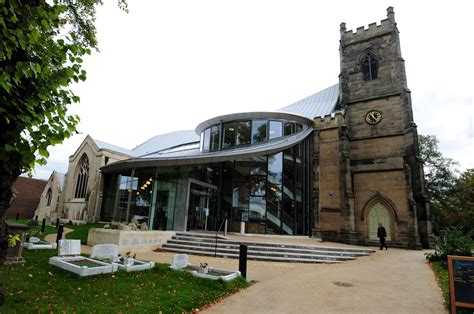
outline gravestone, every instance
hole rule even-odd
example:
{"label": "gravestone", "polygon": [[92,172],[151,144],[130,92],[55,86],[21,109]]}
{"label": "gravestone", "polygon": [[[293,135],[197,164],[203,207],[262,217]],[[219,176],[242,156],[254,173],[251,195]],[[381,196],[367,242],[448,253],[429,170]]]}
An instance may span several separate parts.
{"label": "gravestone", "polygon": [[31,243],[39,243],[40,241],[41,240],[37,237],[35,237],[31,236],[30,238],[29,236],[28,242]]}
{"label": "gravestone", "polygon": [[58,251],[58,256],[63,256],[80,255],[81,253],[81,244],[80,240],[59,240]]}
{"label": "gravestone", "polygon": [[172,267],[175,268],[179,269],[186,268],[188,265],[188,255],[186,254],[177,254],[172,256]]}
{"label": "gravestone", "polygon": [[112,261],[117,261],[118,259],[118,246],[114,244],[97,244],[99,245],[94,245],[91,250],[91,258],[108,259]]}

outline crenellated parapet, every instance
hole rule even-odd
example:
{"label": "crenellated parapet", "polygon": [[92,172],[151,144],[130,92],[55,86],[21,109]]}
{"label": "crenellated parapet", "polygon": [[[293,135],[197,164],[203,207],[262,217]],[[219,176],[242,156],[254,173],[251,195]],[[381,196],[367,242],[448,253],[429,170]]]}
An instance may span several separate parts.
{"label": "crenellated parapet", "polygon": [[363,26],[357,28],[355,33],[353,30],[346,30],[346,23],[340,23],[341,44],[346,45],[350,45],[356,42],[367,40],[371,38],[380,36],[394,31],[398,31],[395,20],[394,14],[393,7],[389,7],[387,10],[387,19],[382,20],[378,26],[377,23],[373,23],[369,24],[367,29]]}
{"label": "crenellated parapet", "polygon": [[338,111],[327,115],[315,118],[314,123],[314,129],[317,130],[322,130],[336,128],[346,126],[344,115],[344,111]]}

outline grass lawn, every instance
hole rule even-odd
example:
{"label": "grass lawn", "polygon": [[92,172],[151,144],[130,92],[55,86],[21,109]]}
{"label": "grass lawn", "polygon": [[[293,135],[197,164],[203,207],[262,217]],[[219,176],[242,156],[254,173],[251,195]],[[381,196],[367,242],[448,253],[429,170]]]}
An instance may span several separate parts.
{"label": "grass lawn", "polygon": [[136,313],[171,313],[191,312],[204,307],[249,285],[242,277],[228,283],[195,278],[186,272],[169,270],[167,264],[159,264],[152,270],[130,273],[122,272],[86,278],[81,278],[48,264],[49,257],[56,254],[56,250],[38,250],[36,251],[24,251],[23,256],[28,263],[22,265],[0,266],[0,280],[6,289],[6,303],[0,308],[0,312],[28,313],[33,312],[101,313],[105,312]]}
{"label": "grass lawn", "polygon": [[94,228],[101,228],[105,225],[101,223],[95,223],[95,224],[73,225],[69,225],[67,224],[63,226],[66,228],[74,229],[73,231],[68,233],[65,235],[66,239],[79,239],[81,240],[81,244],[87,244],[87,240],[89,229]]}

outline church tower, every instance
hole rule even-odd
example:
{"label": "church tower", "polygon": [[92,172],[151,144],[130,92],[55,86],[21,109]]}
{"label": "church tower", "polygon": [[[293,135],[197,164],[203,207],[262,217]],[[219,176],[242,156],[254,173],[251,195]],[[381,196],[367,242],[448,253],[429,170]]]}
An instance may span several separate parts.
{"label": "church tower", "polygon": [[[320,196],[316,199],[314,233],[322,238],[350,243],[371,244],[377,241],[377,225],[382,222],[388,233],[387,240],[389,245],[414,248],[428,247],[431,230],[429,215],[429,203],[425,200],[422,164],[418,160],[418,136],[413,117],[410,93],[407,84],[404,62],[401,53],[399,35],[393,10],[391,6],[387,10],[387,19],[382,20],[379,25],[375,23],[369,24],[368,28],[360,27],[355,32],[346,30],[345,22],[340,25],[340,99],[338,105],[339,113],[332,119],[316,119],[315,124],[315,166],[313,191]],[[339,151],[328,158],[324,152],[328,142]],[[335,173],[329,173],[329,169],[335,169]],[[333,182],[333,187],[325,188]]]}

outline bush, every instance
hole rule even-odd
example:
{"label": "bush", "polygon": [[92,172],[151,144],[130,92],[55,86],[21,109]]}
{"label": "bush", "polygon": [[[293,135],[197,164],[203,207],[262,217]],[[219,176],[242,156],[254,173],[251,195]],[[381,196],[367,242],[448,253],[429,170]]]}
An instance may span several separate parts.
{"label": "bush", "polygon": [[440,231],[440,235],[434,237],[434,244],[435,252],[426,254],[427,259],[431,261],[438,260],[446,261],[448,255],[467,256],[471,256],[471,247],[472,243],[471,236],[463,232],[461,228],[457,227],[448,227]]}

